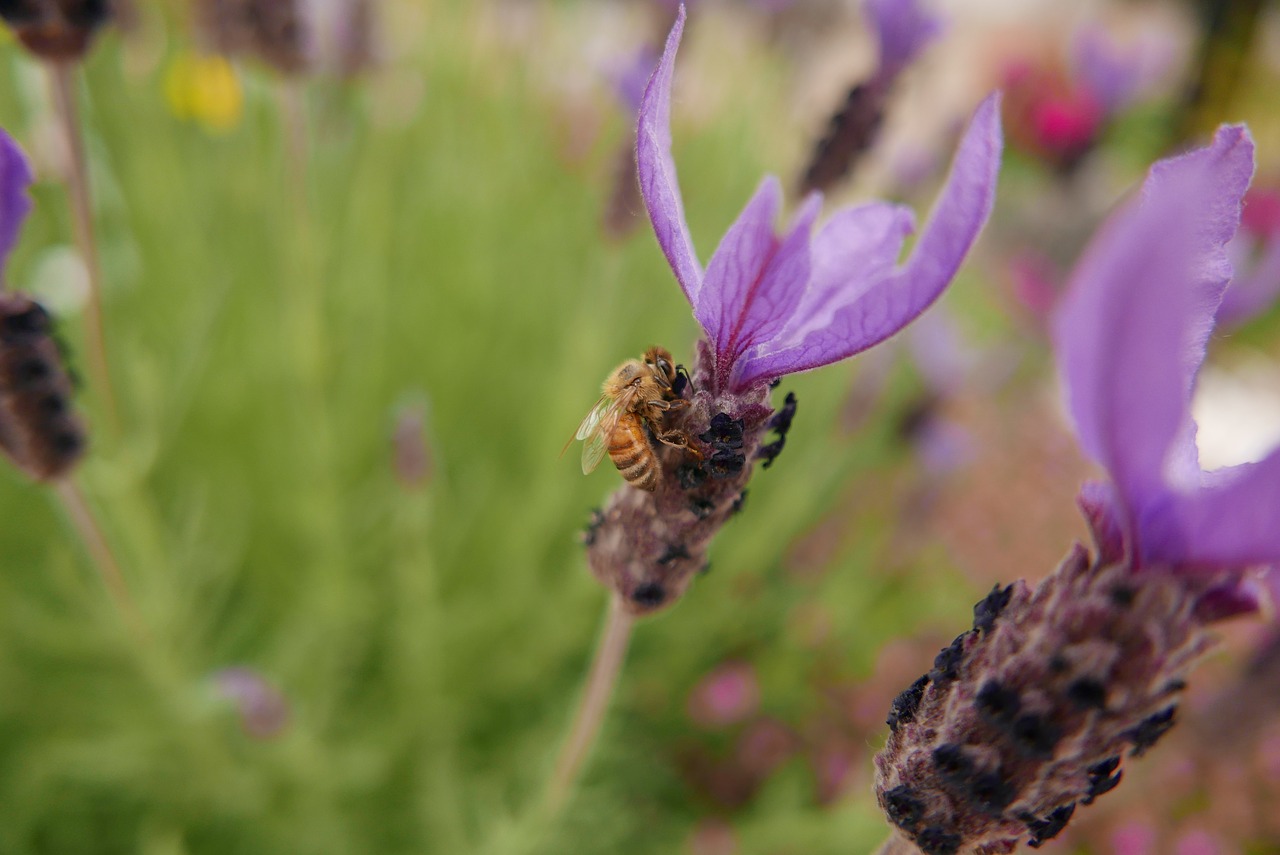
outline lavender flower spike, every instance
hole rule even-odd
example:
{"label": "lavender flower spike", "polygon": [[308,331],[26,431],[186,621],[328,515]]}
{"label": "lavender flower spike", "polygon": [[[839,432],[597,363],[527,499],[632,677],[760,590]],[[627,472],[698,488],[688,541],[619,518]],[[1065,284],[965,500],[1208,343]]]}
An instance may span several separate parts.
{"label": "lavender flower spike", "polygon": [[659,242],[713,350],[712,392],[734,394],[787,375],[843,360],[889,337],[925,310],[948,285],[991,211],[1001,148],[998,95],[991,95],[980,105],[961,142],[944,189],[910,257],[901,265],[896,263],[905,237],[915,229],[911,210],[886,203],[870,203],[836,212],[814,237],[810,235],[822,198],[813,193],[803,202],[786,234],[779,238],[772,229],[783,195],[777,179],[767,176],[734,225],[730,227],[704,273],[696,256],[686,222],[672,155],[669,123],[672,74],[685,19],[681,10],[641,104],[637,140],[637,157],[642,193]]}
{"label": "lavender flower spike", "polygon": [[1225,249],[1239,223],[1240,203],[1253,171],[1253,145],[1244,127],[1219,129],[1212,146],[1153,165],[1141,193],[1100,229],[1077,267],[1054,326],[1055,347],[1082,447],[1108,470],[1112,482],[1086,484],[1078,499],[1094,534],[1095,554],[1076,544],[1057,570],[1033,591],[1023,582],[996,589],[974,608],[974,625],[939,654],[932,670],[899,696],[889,714],[890,739],[877,760],[877,796],[890,821],[926,855],[1011,853],[1023,839],[1034,848],[1059,833],[1077,811],[1120,784],[1123,756],[1140,757],[1174,725],[1186,674],[1214,640],[1207,627],[1220,619],[1258,610],[1260,597],[1250,575],[1260,567],[1280,564],[1280,450],[1260,462],[1206,474],[1199,469],[1189,408],[1192,390],[1219,303],[1232,273]]}
{"label": "lavender flower spike", "polygon": [[662,422],[652,431],[682,441],[649,443],[659,465],[642,489],[624,486],[597,512],[585,536],[588,562],[597,579],[616,593],[630,614],[644,614],[673,604],[707,563],[707,550],[716,533],[742,506],[755,459],[767,468],[782,450],[797,407],[792,393],[776,413],[769,404],[769,381],[844,359],[892,335],[921,313],[948,284],[990,212],[1001,147],[997,97],[985,100],[966,134],[942,196],[907,262],[896,264],[902,242],[913,226],[910,210],[878,202],[837,212],[814,238],[810,234],[822,200],[814,193],[803,203],[789,231],[779,238],[772,229],[783,195],[776,179],[767,177],[703,270],[693,249],[672,158],[669,119],[674,60],[685,21],[683,6],[640,104],[637,133],[637,161],[642,192],[659,243],[705,334],[691,376],[672,375],[671,398],[661,401]]}

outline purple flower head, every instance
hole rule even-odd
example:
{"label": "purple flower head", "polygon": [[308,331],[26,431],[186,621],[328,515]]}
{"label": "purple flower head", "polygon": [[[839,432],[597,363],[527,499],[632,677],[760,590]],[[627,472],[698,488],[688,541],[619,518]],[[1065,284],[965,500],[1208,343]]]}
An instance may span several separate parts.
{"label": "purple flower head", "polygon": [[932,303],[951,280],[991,211],[1001,150],[998,95],[991,95],[980,105],[961,142],[944,189],[909,258],[897,264],[903,241],[914,229],[914,214],[905,207],[879,202],[838,210],[814,236],[811,232],[821,206],[821,194],[813,193],[803,202],[784,235],[775,234],[774,225],[783,198],[778,179],[766,176],[703,270],[696,255],[685,218],[671,150],[670,103],[674,61],[686,18],[682,9],[669,36],[664,54],[645,92],[640,109],[637,133],[637,159],[641,188],[657,239],[709,342],[713,361],[712,394],[738,393],[786,375],[837,362],[864,350],[896,333]]}
{"label": "purple flower head", "polygon": [[1054,324],[1055,346],[1077,431],[1084,450],[1110,472],[1112,487],[1091,487],[1081,498],[1097,529],[1111,531],[1112,549],[1121,538],[1133,569],[1156,564],[1181,569],[1238,571],[1280,562],[1280,449],[1257,462],[1204,473],[1199,466],[1190,406],[1196,377],[1219,304],[1232,275],[1226,247],[1239,225],[1241,202],[1253,172],[1253,143],[1243,126],[1225,126],[1218,131],[1211,146],[1154,164],[1140,193],[1099,230],[1075,271]]}
{"label": "purple flower head", "polygon": [[895,76],[910,63],[923,47],[939,35],[943,27],[941,19],[930,15],[914,0],[866,0],[865,9],[876,35],[879,52],[877,77],[889,79]]}

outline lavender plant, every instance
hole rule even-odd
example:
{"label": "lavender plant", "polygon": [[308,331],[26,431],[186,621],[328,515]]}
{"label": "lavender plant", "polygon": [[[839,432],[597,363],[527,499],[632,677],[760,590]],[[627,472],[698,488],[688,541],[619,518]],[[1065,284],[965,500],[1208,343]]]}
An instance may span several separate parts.
{"label": "lavender plant", "polygon": [[896,263],[905,238],[914,230],[914,216],[908,208],[877,201],[836,211],[814,236],[811,232],[821,208],[821,194],[811,194],[801,205],[785,235],[773,232],[783,190],[775,177],[766,177],[703,270],[693,248],[671,153],[670,106],[674,61],[686,21],[682,9],[641,102],[637,133],[637,159],[642,193],[657,239],[703,331],[684,409],[675,412],[672,426],[696,441],[696,458],[679,449],[660,450],[667,475],[652,493],[625,487],[615,493],[587,530],[587,560],[598,579],[618,595],[631,615],[650,613],[675,602],[706,563],[710,540],[742,503],[756,459],[768,466],[782,449],[797,405],[793,395],[776,412],[769,403],[769,388],[784,376],[842,361],[892,336],[927,309],[951,281],[991,211],[1001,148],[997,96],[981,103],[957,150],[952,170],[928,221],[905,263]]}
{"label": "lavender plant", "polygon": [[1213,642],[1212,623],[1261,608],[1260,577],[1279,592],[1280,533],[1280,449],[1258,463],[1205,473],[1198,466],[1190,401],[1216,311],[1232,274],[1225,247],[1238,226],[1241,202],[1253,170],[1253,145],[1244,127],[1222,127],[1211,146],[1153,166],[1140,194],[1101,228],[1082,257],[1054,323],[1054,344],[1081,447],[1110,474],[1110,481],[1086,484],[1078,499],[1095,539],[1093,554],[1075,545],[1054,573],[1034,589],[1020,581],[994,591],[974,607],[974,625],[938,654],[933,667],[895,700],[888,721],[892,735],[877,760],[877,797],[892,825],[926,855],[1012,852],[1021,841],[1035,847],[1057,835],[1076,812],[1120,783],[1124,758],[1142,756],[1173,726],[1188,671]]}
{"label": "lavender plant", "polygon": [[867,0],[864,9],[875,34],[878,51],[877,65],[870,77],[849,89],[844,102],[830,118],[826,132],[817,144],[800,182],[801,191],[827,190],[848,173],[857,158],[873,145],[882,123],[890,92],[898,77],[928,43],[938,36],[942,28],[941,20],[927,13],[916,0]]}

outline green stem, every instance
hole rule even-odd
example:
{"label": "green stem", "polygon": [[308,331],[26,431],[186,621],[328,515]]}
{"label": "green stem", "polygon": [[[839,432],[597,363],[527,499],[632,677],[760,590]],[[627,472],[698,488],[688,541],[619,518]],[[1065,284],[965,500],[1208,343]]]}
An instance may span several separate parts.
{"label": "green stem", "polygon": [[609,701],[619,676],[629,641],[633,619],[626,611],[618,597],[612,596],[582,697],[571,729],[563,744],[553,772],[546,789],[544,803],[548,817],[553,816],[562,808],[572,790],[584,761],[595,741],[607,710]]}

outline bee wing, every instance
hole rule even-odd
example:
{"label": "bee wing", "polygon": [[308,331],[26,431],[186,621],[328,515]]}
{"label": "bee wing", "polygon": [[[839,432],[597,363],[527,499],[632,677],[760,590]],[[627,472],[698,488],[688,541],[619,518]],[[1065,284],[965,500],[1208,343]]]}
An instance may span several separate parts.
{"label": "bee wing", "polygon": [[588,438],[583,447],[581,464],[583,473],[588,474],[594,470],[603,458],[606,448],[606,434],[602,432],[596,432]]}
{"label": "bee wing", "polygon": [[630,399],[629,396],[614,398],[603,396],[580,426],[577,437],[585,440],[582,455],[582,469],[585,475],[594,470],[601,460],[606,449],[607,439],[613,432],[621,415]]}
{"label": "bee wing", "polygon": [[597,430],[601,422],[611,407],[615,404],[615,400],[610,398],[606,395],[602,395],[584,418],[577,429],[574,438],[578,440],[585,440],[590,435]]}

